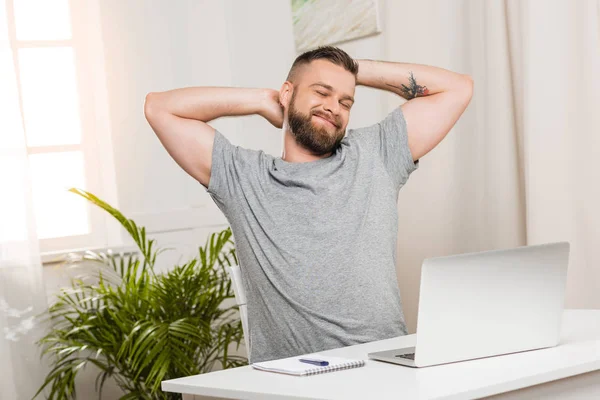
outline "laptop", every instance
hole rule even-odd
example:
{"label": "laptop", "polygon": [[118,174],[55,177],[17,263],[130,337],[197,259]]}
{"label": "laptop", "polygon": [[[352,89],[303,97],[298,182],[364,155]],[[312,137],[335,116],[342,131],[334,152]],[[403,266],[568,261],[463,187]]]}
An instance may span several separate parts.
{"label": "laptop", "polygon": [[425,259],[422,266],[418,318],[415,347],[393,349],[369,353],[368,358],[411,367],[425,367],[556,346],[559,340],[563,310],[570,245],[567,241],[506,249],[463,254]]}

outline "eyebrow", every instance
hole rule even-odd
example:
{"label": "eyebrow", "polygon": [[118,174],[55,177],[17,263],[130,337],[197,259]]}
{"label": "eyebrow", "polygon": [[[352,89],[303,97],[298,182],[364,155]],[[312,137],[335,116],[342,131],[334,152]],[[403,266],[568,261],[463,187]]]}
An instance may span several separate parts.
{"label": "eyebrow", "polygon": [[[331,86],[322,82],[319,82],[312,84],[308,87],[316,86],[320,86],[331,91],[334,91],[334,88]],[[343,97],[342,95],[342,100],[346,99],[351,100],[354,104],[354,99],[353,97],[348,95],[344,95]]]}

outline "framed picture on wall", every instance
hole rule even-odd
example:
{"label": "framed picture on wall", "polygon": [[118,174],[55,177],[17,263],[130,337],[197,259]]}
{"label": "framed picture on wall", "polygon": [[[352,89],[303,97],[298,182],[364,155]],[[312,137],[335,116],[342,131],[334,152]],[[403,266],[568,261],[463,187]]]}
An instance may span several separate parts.
{"label": "framed picture on wall", "polygon": [[293,26],[296,49],[298,53],[324,45],[330,45],[376,34],[381,32],[378,9],[376,0],[291,0],[292,6]]}

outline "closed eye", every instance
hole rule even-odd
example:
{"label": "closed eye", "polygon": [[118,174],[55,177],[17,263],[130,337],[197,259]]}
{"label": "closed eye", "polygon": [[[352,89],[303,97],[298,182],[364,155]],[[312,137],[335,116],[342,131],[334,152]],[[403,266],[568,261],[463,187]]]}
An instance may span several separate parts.
{"label": "closed eye", "polygon": [[[351,108],[351,104],[339,102],[341,103],[343,107],[349,110]],[[315,92],[321,96],[328,96],[328,94],[321,91],[316,90]]]}

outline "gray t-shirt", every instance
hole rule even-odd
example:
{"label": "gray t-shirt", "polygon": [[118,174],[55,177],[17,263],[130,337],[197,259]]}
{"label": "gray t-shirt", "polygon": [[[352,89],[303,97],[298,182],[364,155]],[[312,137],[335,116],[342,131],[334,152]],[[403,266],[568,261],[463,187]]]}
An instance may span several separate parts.
{"label": "gray t-shirt", "polygon": [[397,203],[399,190],[420,162],[413,162],[408,145],[406,123],[399,106],[378,124],[358,129],[349,129],[336,152],[329,157],[310,162],[291,163],[257,150],[246,149],[232,144],[220,132],[216,132],[212,156],[212,173],[207,191],[230,223],[247,296],[247,308],[249,325],[250,363],[287,357],[368,342],[407,334],[396,275],[396,249],[398,226]]}

